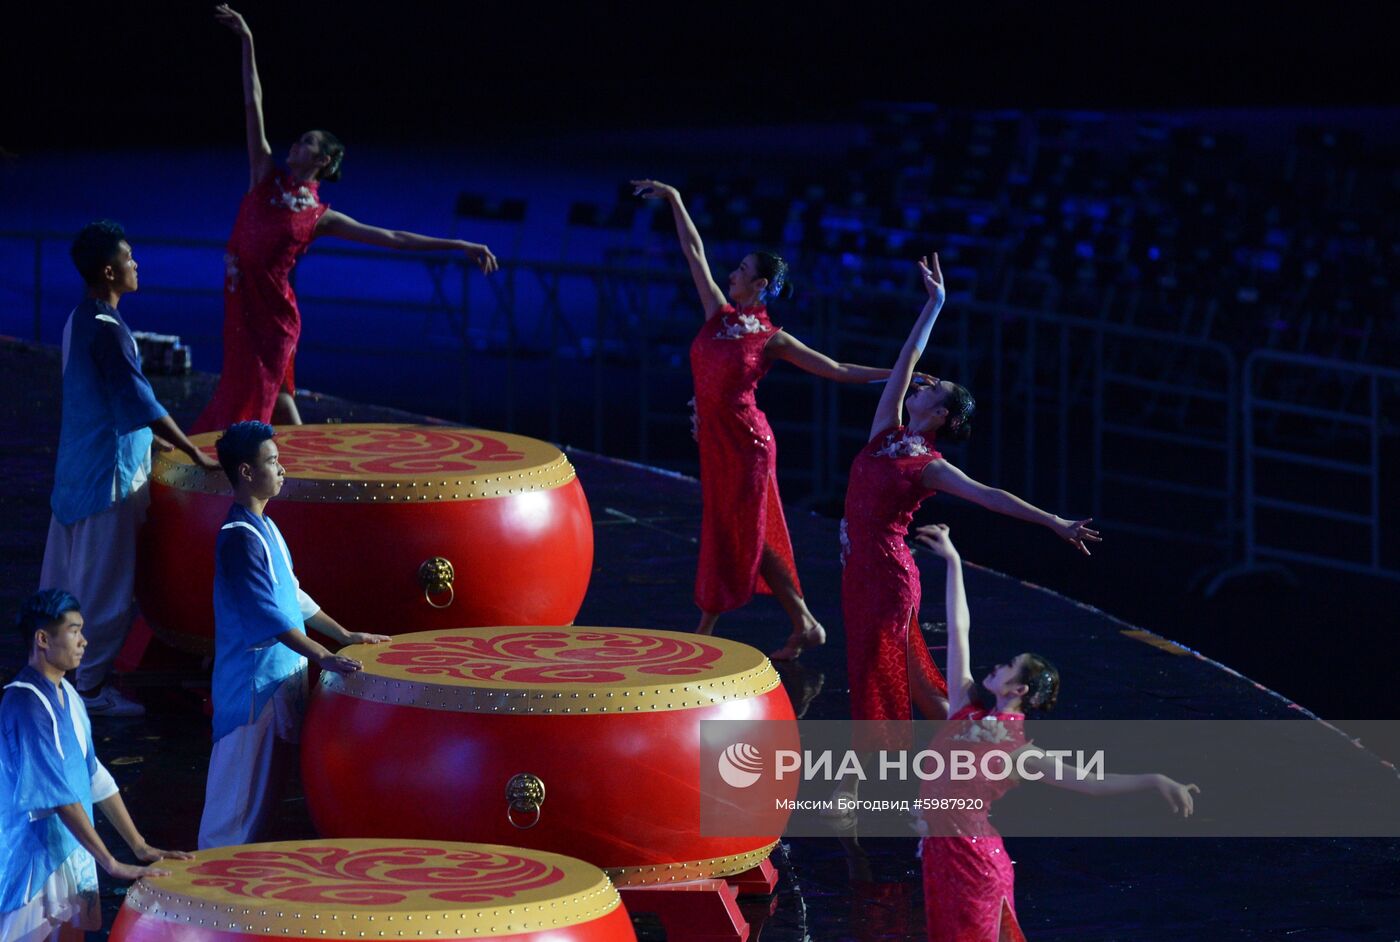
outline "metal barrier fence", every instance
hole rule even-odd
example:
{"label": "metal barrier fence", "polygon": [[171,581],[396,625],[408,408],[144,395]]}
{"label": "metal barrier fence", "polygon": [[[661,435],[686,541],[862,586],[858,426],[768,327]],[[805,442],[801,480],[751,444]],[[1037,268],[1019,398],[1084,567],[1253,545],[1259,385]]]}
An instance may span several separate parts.
{"label": "metal barrier fence", "polygon": [[[1266,351],[1252,353],[1241,372],[1234,353],[1221,344],[1183,335],[1054,311],[1052,297],[1038,310],[954,296],[938,327],[924,367],[965,383],[982,399],[975,449],[952,448],[949,456],[973,475],[1064,513],[1090,512],[1104,526],[1217,550],[1223,579],[1273,559],[1392,577],[1400,572],[1382,557],[1382,440],[1395,434],[1381,406],[1400,389],[1400,371]],[[485,280],[459,258],[320,246],[302,265],[298,288],[302,311],[362,320],[373,340],[367,344],[333,342],[309,329],[302,352],[379,363],[411,387],[438,383],[429,400],[459,419],[581,445],[597,451],[692,471],[696,461],[684,403],[689,394],[688,346],[699,324],[693,289],[679,265],[652,266],[645,252],[620,265],[506,260],[498,275]],[[841,498],[850,459],[865,441],[874,394],[863,396],[781,367],[765,381],[761,397],[782,443],[787,497],[809,506]],[[875,290],[852,295],[817,290],[785,314],[802,340],[838,359],[882,365],[892,362],[922,301],[917,293]],[[1367,550],[1354,559],[1286,544],[1264,525],[1273,513],[1290,513],[1362,529]],[[1358,505],[1271,492],[1280,476],[1260,475],[1261,464],[1271,463],[1360,480],[1369,499]],[[45,294],[46,243],[67,243],[67,233],[0,232],[0,238],[33,246],[32,329],[36,341],[54,333],[72,298],[66,289],[57,305]],[[144,275],[142,295],[177,299],[208,339],[221,318],[220,282],[167,283]],[[1312,455],[1280,446],[1280,415],[1317,423],[1319,437],[1362,450],[1352,457]],[[144,238],[139,248],[209,253],[209,270],[222,272],[222,241]],[[349,276],[357,267],[392,266],[394,293],[368,298]],[[340,393],[381,400],[387,393],[357,375]],[[1279,367],[1289,380],[1269,394],[1262,387]]]}
{"label": "metal barrier fence", "polygon": [[[1260,349],[1245,359],[1243,391],[1244,431],[1242,440],[1244,537],[1242,572],[1262,568],[1271,560],[1308,564],[1400,580],[1400,555],[1382,539],[1395,528],[1385,526],[1385,518],[1400,509],[1391,490],[1388,504],[1383,497],[1396,478],[1385,447],[1397,437],[1396,407],[1400,402],[1400,370]],[[1353,535],[1356,551],[1350,555],[1321,551],[1313,538],[1319,523]]]}

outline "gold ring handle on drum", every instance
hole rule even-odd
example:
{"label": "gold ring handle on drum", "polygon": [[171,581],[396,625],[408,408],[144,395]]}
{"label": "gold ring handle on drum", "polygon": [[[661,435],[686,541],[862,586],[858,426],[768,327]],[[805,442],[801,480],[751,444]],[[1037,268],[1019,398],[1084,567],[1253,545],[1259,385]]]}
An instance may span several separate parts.
{"label": "gold ring handle on drum", "polygon": [[[538,776],[523,772],[515,775],[509,780],[506,787],[507,819],[516,829],[527,830],[539,824],[542,814],[542,806],[546,792],[543,782]],[[532,815],[528,823],[522,823],[516,820],[515,814]]]}
{"label": "gold ring handle on drum", "polygon": [[[450,561],[440,556],[425,560],[420,566],[418,572],[418,579],[423,588],[426,602],[435,609],[445,609],[453,603],[455,596],[453,585],[455,570]],[[441,604],[436,603],[433,597],[447,592],[447,601]]]}

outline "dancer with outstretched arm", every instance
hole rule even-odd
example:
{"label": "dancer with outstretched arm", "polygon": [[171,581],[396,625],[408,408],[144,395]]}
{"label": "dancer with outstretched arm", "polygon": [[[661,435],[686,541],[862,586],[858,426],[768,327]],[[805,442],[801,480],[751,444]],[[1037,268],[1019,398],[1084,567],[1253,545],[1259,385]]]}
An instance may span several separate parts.
{"label": "dancer with outstretched arm", "polygon": [[242,71],[250,178],[225,254],[224,364],[215,396],[192,427],[195,432],[218,430],[244,420],[301,424],[294,398],[294,357],[301,331],[300,311],[290,283],[291,271],[314,239],[327,235],[391,249],[425,251],[461,251],[487,275],[497,269],[497,260],[486,245],[370,226],[329,208],[320,198],[319,184],[339,180],[345,146],[327,130],[309,130],[291,145],[284,170],[276,167],[264,128],[261,87],[255,59],[252,33],[242,16],[225,4],[216,8],[216,20],[242,38]]}
{"label": "dancer with outstretched arm", "polygon": [[[918,571],[905,540],[916,509],[940,489],[995,511],[1044,525],[1087,554],[1086,543],[1100,539],[1087,520],[1071,521],[1047,513],[1011,494],[977,483],[945,460],[934,447],[936,437],[966,438],[974,400],[963,386],[929,377],[905,397],[947,294],[936,254],[917,263],[928,297],[892,369],[873,420],[867,445],[855,457],[850,471],[841,533],[843,563],[842,598],[853,720],[910,720],[914,706],[928,719],[941,719],[947,715],[947,687],[918,629],[920,586]],[[894,747],[904,731],[889,727],[888,740],[863,744],[871,749]],[[904,407],[909,409],[909,424],[904,424]],[[843,784],[843,790],[854,790],[854,783]]]}
{"label": "dancer with outstretched arm", "polygon": [[884,380],[889,370],[836,362],[773,325],[765,306],[771,298],[789,298],[793,292],[786,261],[765,250],[748,253],[728,276],[727,293],[712,278],[700,236],[676,188],[651,179],[630,181],[641,198],[666,200],[672,212],[679,240],[704,311],[704,322],[690,346],[690,361],[694,379],[694,434],[699,444],[702,509],[700,552],[694,599],[702,614],[697,631],[711,634],[720,615],[746,605],[755,593],[774,594],[791,620],[791,635],[771,657],[787,661],[825,642],[825,631],[806,605],[799,582],[776,479],[776,443],[767,419],[755,401],[756,385],[776,361],[782,360],[816,376],[848,384]]}
{"label": "dancer with outstretched arm", "polygon": [[[1001,837],[988,820],[990,805],[1018,783],[1021,768],[1045,783],[1096,796],[1142,791],[1158,791],[1174,813],[1191,816],[1198,787],[1183,784],[1161,774],[1106,774],[1081,780],[1075,763],[1031,752],[1024,731],[1025,711],[1048,711],[1055,706],[1061,681],[1057,669],[1041,656],[1026,651],[999,665],[978,684],[971,675],[970,618],[959,555],[951,540],[947,525],[919,527],[915,537],[945,561],[948,638],[947,678],[949,720],[929,747],[946,754],[954,748],[975,752],[992,747],[1012,757],[1012,775],[998,780],[937,778],[924,783],[920,799],[938,809],[923,813],[929,834],[922,839],[921,851],[928,938],[931,942],[962,942],[966,940],[1023,940],[1015,912],[1013,869]],[[981,754],[975,761],[985,769]]]}

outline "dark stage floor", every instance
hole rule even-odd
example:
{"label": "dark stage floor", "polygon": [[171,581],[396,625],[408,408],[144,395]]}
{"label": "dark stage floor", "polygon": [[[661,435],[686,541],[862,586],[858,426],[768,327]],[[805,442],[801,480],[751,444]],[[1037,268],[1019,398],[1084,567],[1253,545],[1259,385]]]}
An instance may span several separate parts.
{"label": "dark stage floor", "polygon": [[[1017,864],[1017,901],[1023,927],[1031,939],[1244,940],[1400,939],[1400,839],[1016,839],[1007,840]],[[1211,661],[1092,609],[987,569],[971,568],[968,585],[977,636],[991,657],[1032,649],[1052,655],[1066,678],[1056,718],[1131,719],[1295,719],[1309,715],[1300,707]],[[690,630],[697,616],[690,601],[700,510],[699,486],[690,479],[577,451],[570,453],[593,509],[597,566],[578,623]],[[209,737],[199,665],[171,654],[167,668],[129,677],[127,684],[152,710],[143,720],[96,720],[99,753],[119,781],[136,821],[159,846],[192,846],[203,796]],[[834,837],[787,840],[776,909],[760,930],[763,940],[922,939],[922,903],[913,838],[866,840],[869,869],[853,868]],[[0,416],[0,470],[4,477],[0,607],[9,612],[36,584],[41,559],[59,411],[57,350],[0,340],[0,367],[5,393]],[[849,716],[840,624],[836,523],[793,511],[788,518],[810,604],[832,633],[832,642],[783,672],[790,695],[809,720]],[[769,651],[787,635],[784,617],[772,599],[762,599],[721,621],[720,632]],[[180,421],[188,422],[213,389],[210,376],[156,380],[157,392]],[[404,420],[404,414],[330,399],[305,399],[306,420]],[[301,798],[293,797],[284,805],[279,837],[308,836],[311,830]],[[927,558],[924,618],[941,619],[942,567]],[[5,631],[0,647],[5,675],[18,665],[18,643]],[[104,879],[108,927],[122,891]],[[1348,760],[1369,773],[1378,761],[1363,750],[1350,750]],[[120,842],[105,824],[101,830],[110,847]],[[940,649],[939,626],[931,627],[930,643]]]}

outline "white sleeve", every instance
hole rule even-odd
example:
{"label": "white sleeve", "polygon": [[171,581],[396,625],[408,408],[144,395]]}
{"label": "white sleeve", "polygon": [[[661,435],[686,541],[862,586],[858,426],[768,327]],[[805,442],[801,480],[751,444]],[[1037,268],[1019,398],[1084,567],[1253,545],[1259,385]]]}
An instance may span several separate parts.
{"label": "white sleeve", "polygon": [[308,594],[301,589],[299,582],[296,578],[287,544],[279,529],[269,518],[267,521],[271,530],[275,536],[287,567],[295,583],[300,616],[304,622],[322,609]]}
{"label": "white sleeve", "polygon": [[322,609],[307,593],[298,586],[297,591],[297,597],[301,616],[304,621],[309,619]]}
{"label": "white sleeve", "polygon": [[99,803],[116,794],[119,790],[113,778],[105,767],[98,761],[96,765],[96,769],[91,778],[91,796],[94,804]]}

